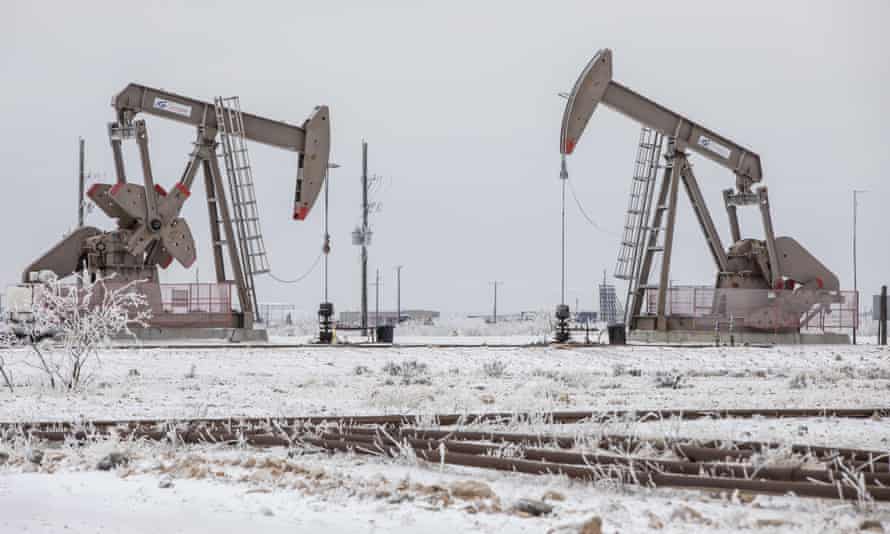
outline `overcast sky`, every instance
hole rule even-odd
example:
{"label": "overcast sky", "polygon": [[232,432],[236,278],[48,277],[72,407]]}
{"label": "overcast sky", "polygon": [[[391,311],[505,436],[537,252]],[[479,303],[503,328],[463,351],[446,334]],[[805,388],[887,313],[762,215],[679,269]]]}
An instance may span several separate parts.
{"label": "overcast sky", "polygon": [[[369,268],[382,270],[384,307],[395,305],[395,265],[404,264],[402,306],[475,312],[490,308],[490,280],[502,280],[500,310],[550,309],[559,300],[559,131],[564,102],[556,93],[569,90],[586,62],[600,47],[613,49],[614,79],[761,154],[777,234],[794,237],[840,276],[842,287],[852,287],[852,188],[867,189],[859,210],[859,284],[868,295],[890,280],[890,148],[890,1],[611,2],[415,1],[396,2],[54,2],[6,1],[0,21],[0,66],[3,82],[0,103],[0,237],[0,284],[17,282],[21,271],[76,223],[76,155],[78,135],[87,139],[87,167],[103,181],[113,181],[113,165],[106,134],[111,97],[132,81],[205,100],[239,94],[244,110],[300,125],[317,103],[331,106],[334,160],[342,166],[331,175],[331,297],[338,310],[355,309],[359,301],[359,250],[350,244],[350,233],[360,219],[360,140],[369,140],[371,172],[382,177]],[[587,223],[568,196],[568,301],[589,310],[604,269],[612,276],[640,126],[601,106],[568,164],[580,202],[603,231]],[[319,204],[305,222],[291,221],[295,154],[251,144],[264,235],[274,273],[285,279],[307,271],[322,245],[322,212]],[[183,171],[194,134],[192,128],[148,117],[155,180],[169,188]],[[681,197],[678,245],[671,276],[677,283],[714,283],[714,267],[685,198]],[[261,301],[289,302],[311,312],[321,299],[321,269],[297,285],[280,285],[264,277],[258,283]],[[691,158],[724,242],[729,234],[720,191],[735,184],[733,174],[698,157]],[[196,194],[184,209],[198,241],[200,277],[212,279],[206,209],[199,179]],[[752,208],[743,211],[743,232],[760,237],[759,216]],[[130,177],[140,181],[135,145],[126,146]],[[193,280],[196,273],[176,268],[163,274],[167,281]],[[109,229],[112,223],[97,209],[87,223]]]}

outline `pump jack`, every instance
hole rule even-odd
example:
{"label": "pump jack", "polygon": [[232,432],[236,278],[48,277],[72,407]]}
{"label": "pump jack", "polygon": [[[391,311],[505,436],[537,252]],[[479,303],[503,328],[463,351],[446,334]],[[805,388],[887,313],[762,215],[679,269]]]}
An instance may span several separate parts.
{"label": "pump jack", "polygon": [[[117,119],[109,124],[108,129],[115,167],[116,183],[93,185],[86,194],[102,211],[117,222],[116,230],[103,231],[93,227],[78,228],[24,270],[23,283],[34,281],[34,273],[50,271],[60,278],[83,271],[122,283],[138,280],[153,309],[152,325],[252,328],[256,314],[256,298],[253,289],[253,253],[250,241],[258,238],[245,230],[251,217],[231,213],[248,208],[256,220],[256,202],[250,181],[239,183],[236,176],[245,169],[231,143],[233,136],[298,153],[293,219],[306,219],[318,195],[327,173],[330,144],[329,109],[318,105],[301,127],[227,108],[220,97],[212,104],[176,94],[131,83],[111,100]],[[217,283],[227,283],[223,247],[227,253],[241,312],[229,310],[199,325],[187,317],[173,317],[162,309],[157,267],[167,268],[175,258],[186,269],[196,261],[196,248],[189,224],[180,214],[199,169],[203,171]],[[196,127],[196,140],[183,174],[169,191],[155,181],[149,156],[147,127],[144,121],[136,118],[140,112]],[[127,182],[121,143],[131,139],[138,145],[143,177],[143,184]],[[217,148],[222,142],[232,198],[229,202],[217,157]],[[251,196],[240,198],[247,188]]]}
{"label": "pump jack", "polygon": [[[838,277],[791,237],[775,237],[766,186],[754,187],[764,178],[760,158],[755,152],[652,101],[612,80],[612,51],[604,48],[595,55],[582,72],[568,98],[562,122],[560,150],[563,157],[572,154],[592,114],[600,103],[669,138],[664,171],[650,220],[641,220],[644,236],[638,243],[628,245],[643,249],[634,251],[635,264],[630,281],[629,326],[631,330],[699,330],[713,327],[714,321],[735,320],[740,329],[775,332],[794,331],[817,310],[827,310],[831,303],[840,300]],[[682,181],[717,269],[712,317],[704,319],[670,314],[668,287],[679,188]],[[688,158],[687,149],[732,171],[735,175],[735,189],[724,190],[724,197],[733,244],[725,251]],[[749,205],[759,206],[764,239],[742,238],[736,208]],[[648,290],[658,291],[655,316],[641,313]],[[655,256],[662,253],[660,274],[657,285],[650,285],[649,280]]]}

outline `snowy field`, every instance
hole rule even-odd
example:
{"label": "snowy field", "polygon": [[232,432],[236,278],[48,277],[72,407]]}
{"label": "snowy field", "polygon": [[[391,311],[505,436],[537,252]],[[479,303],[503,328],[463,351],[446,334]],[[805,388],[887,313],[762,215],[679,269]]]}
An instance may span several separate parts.
{"label": "snowy field", "polygon": [[[106,442],[80,447],[45,448],[44,462],[38,467],[24,459],[36,444],[0,440],[0,450],[10,457],[0,468],[0,532],[578,532],[595,516],[602,520],[602,532],[736,532],[859,532],[862,526],[890,530],[890,506],[818,500],[577,483],[558,476],[537,477],[363,456],[315,454],[289,456],[287,450]],[[36,369],[16,366],[16,391],[0,390],[0,420],[263,416],[508,411],[826,407],[890,406],[890,351],[882,347],[667,348],[642,346],[573,348],[535,347],[363,348],[341,346],[263,349],[117,349],[105,351],[86,386],[73,394],[51,390]],[[545,430],[776,441],[890,450],[890,423],[887,419],[723,420],[637,422],[615,419],[574,428],[535,424],[513,425],[510,430]],[[545,499],[555,508],[545,517],[525,517],[510,510],[518,498]],[[132,462],[109,472],[96,471],[96,462],[111,451],[124,452]],[[482,482],[491,492],[486,498],[458,497],[461,480]]]}

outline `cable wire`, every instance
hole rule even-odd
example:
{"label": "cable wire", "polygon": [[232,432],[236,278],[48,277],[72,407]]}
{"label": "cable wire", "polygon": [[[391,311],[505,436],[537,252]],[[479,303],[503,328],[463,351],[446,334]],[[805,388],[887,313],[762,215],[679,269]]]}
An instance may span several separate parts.
{"label": "cable wire", "polygon": [[320,251],[318,255],[308,270],[300,276],[294,279],[284,279],[276,277],[271,271],[267,274],[274,280],[280,283],[289,284],[293,284],[298,283],[302,281],[310,275],[315,269],[318,265],[324,253],[323,251]]}
{"label": "cable wire", "polygon": [[580,212],[590,225],[602,233],[615,237],[621,237],[615,233],[602,227],[589,216],[583,207],[578,197],[571,181],[567,177],[566,181],[567,181],[573,198]]}

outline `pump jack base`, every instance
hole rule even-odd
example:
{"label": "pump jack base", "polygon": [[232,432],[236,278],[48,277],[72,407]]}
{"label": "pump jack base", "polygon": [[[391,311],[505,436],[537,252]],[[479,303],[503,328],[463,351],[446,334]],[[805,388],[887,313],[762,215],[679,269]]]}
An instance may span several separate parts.
{"label": "pump jack base", "polygon": [[718,334],[712,331],[669,330],[665,331],[653,330],[629,330],[629,341],[647,343],[719,345],[724,346],[733,345],[737,346],[766,345],[801,345],[850,344],[850,336],[842,333],[805,333],[791,332],[779,333],[740,331],[731,333],[722,331]]}
{"label": "pump jack base", "polygon": [[[144,328],[131,328],[136,340],[141,341],[184,341],[191,340],[200,341],[215,340],[234,343],[243,342],[268,342],[268,334],[266,330],[260,329],[234,328],[203,328],[199,327],[171,328],[149,326]],[[133,338],[125,337],[120,341]]]}

